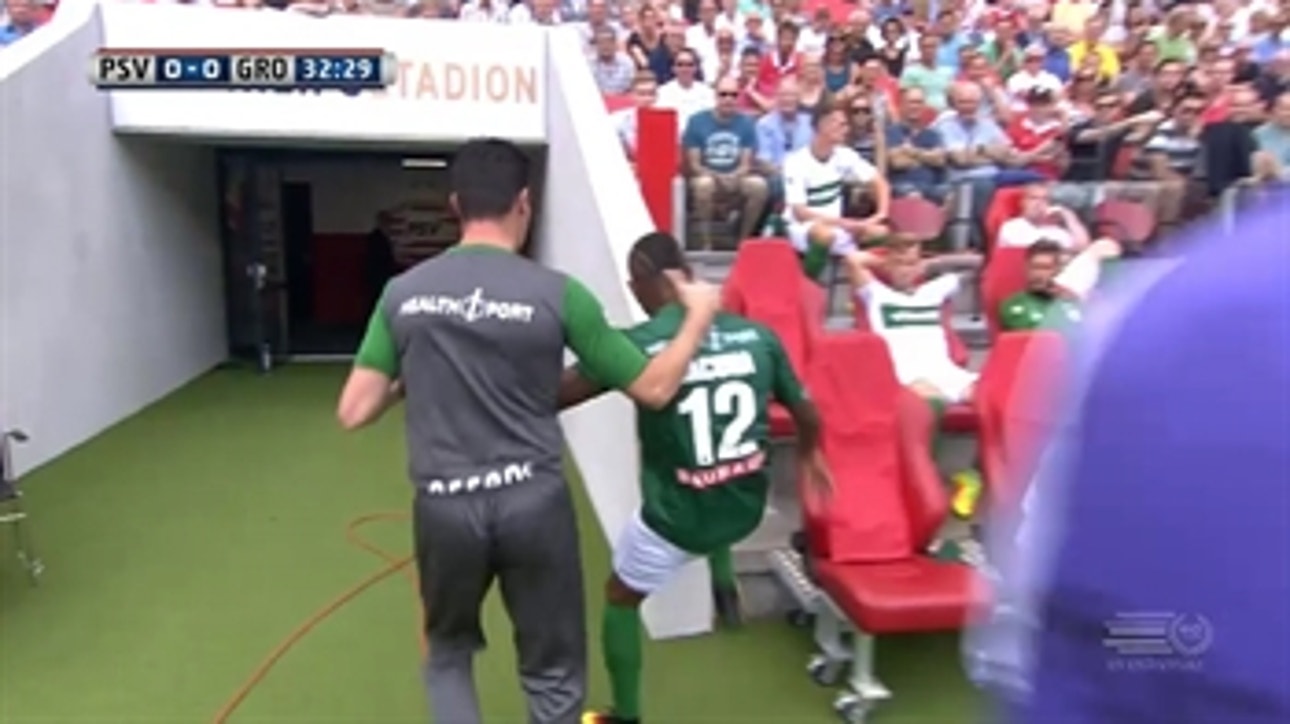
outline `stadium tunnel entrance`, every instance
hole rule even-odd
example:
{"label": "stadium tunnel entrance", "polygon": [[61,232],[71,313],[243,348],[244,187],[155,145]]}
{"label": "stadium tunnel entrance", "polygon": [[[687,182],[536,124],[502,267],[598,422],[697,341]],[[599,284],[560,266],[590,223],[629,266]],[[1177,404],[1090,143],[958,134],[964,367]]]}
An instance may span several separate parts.
{"label": "stadium tunnel entrance", "polygon": [[[355,350],[386,281],[406,268],[441,253],[459,240],[459,225],[448,204],[448,169],[455,147],[447,146],[379,150],[219,148],[216,152],[229,350],[231,356],[267,370],[286,361],[332,360],[348,358]],[[541,214],[540,186],[545,173],[546,148],[531,146],[535,214]],[[539,219],[534,219],[525,253],[532,257]]]}

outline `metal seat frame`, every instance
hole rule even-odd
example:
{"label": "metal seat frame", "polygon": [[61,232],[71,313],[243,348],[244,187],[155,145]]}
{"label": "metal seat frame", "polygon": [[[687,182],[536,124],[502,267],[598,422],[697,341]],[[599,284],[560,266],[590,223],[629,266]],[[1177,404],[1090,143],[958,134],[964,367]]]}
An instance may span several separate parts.
{"label": "metal seat frame", "polygon": [[30,520],[23,504],[22,493],[18,485],[17,475],[12,456],[12,445],[26,443],[29,437],[22,430],[13,429],[0,432],[0,525],[6,525],[11,527],[16,555],[26,571],[31,583],[35,585],[44,571],[44,564],[35,551],[30,532]]}

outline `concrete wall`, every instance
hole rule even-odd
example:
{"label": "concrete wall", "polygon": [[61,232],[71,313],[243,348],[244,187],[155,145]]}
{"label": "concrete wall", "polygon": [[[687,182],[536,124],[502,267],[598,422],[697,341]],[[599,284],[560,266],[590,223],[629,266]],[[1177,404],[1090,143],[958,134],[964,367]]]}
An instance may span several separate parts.
{"label": "concrete wall", "polygon": [[[91,0],[64,0],[54,24],[0,56],[0,413],[0,423],[28,428],[35,439],[18,460],[27,469],[74,446],[203,372],[225,356],[226,343],[215,171],[210,151],[197,145],[216,137],[259,142],[287,139],[302,147],[327,140],[398,141],[398,128],[373,127],[360,99],[263,96],[245,103],[291,103],[300,113],[261,113],[258,122],[231,130],[217,113],[192,114],[191,101],[178,95],[120,95],[114,100],[118,122],[128,104],[132,121],[121,126],[192,140],[188,146],[146,137],[123,141],[113,135],[107,97],[89,88],[85,61],[100,44],[102,18]],[[544,101],[533,106],[546,117],[534,120],[491,113],[491,121],[509,120],[522,138],[545,124],[549,160],[535,252],[542,261],[580,278],[601,298],[611,321],[624,326],[642,319],[626,291],[625,258],[632,242],[653,227],[636,182],[625,162],[572,27],[539,34]],[[615,394],[566,416],[566,435],[607,537],[615,537],[639,503],[637,452],[632,409],[623,397]],[[711,609],[706,566],[693,565],[645,610],[646,625],[655,637],[694,634],[710,629]],[[130,8],[110,7],[121,46],[163,45],[172,34],[194,41],[216,17],[178,7]],[[337,18],[316,22],[237,14],[238,33],[251,19],[262,34],[283,22],[312,36],[290,38],[293,44],[322,46],[353,29],[389,28],[410,39],[438,26]],[[328,216],[320,231],[366,231],[371,212],[365,200],[331,210],[335,176],[319,179],[315,209]],[[343,127],[302,129],[299,115],[326,116],[317,109],[334,101],[364,118]],[[407,177],[395,171],[373,168],[362,171],[373,193],[395,193]],[[442,133],[433,142],[482,132],[480,124],[450,135],[447,125],[416,123],[417,134]],[[498,42],[538,32],[475,26],[470,34],[497,35]]]}
{"label": "concrete wall", "polygon": [[[572,29],[555,30],[548,40],[548,188],[537,246],[539,259],[582,280],[601,300],[612,323],[626,326],[645,319],[627,290],[626,257],[637,237],[654,229],[637,184],[610,124],[606,122],[600,97]],[[569,444],[601,522],[603,533],[613,540],[639,505],[637,447],[633,409],[625,397],[614,393],[564,415],[564,426]],[[711,629],[712,614],[707,565],[695,564],[688,567],[670,587],[648,601],[643,614],[650,633],[658,638],[702,633]]]}
{"label": "concrete wall", "polygon": [[22,427],[32,435],[32,442],[16,451],[17,468],[28,470],[82,442],[212,367],[225,356],[226,342],[213,158],[207,149],[158,143],[123,143],[111,134],[106,97],[92,90],[86,79],[86,60],[101,42],[93,4],[74,0],[63,4],[53,24],[0,56],[0,425]]}

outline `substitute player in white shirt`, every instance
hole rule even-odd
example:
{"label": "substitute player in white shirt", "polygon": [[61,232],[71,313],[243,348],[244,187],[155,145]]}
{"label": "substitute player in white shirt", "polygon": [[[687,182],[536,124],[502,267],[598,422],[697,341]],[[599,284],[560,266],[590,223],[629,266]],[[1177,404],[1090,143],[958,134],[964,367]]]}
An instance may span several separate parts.
{"label": "substitute player in white shirt", "polygon": [[[814,137],[808,146],[790,154],[785,160],[783,172],[788,236],[795,249],[802,255],[804,268],[809,277],[817,277],[827,264],[830,255],[842,256],[855,251],[865,242],[882,238],[889,232],[885,222],[891,198],[890,186],[873,166],[845,143],[848,129],[848,120],[843,109],[825,104],[815,111],[812,118]],[[876,211],[866,219],[850,219],[843,216],[847,183],[870,185]]]}
{"label": "substitute player in white shirt", "polygon": [[[979,267],[979,257],[973,253],[951,254],[924,260],[917,240],[897,236],[889,243],[885,255],[856,250],[845,257],[845,268],[858,304],[863,305],[870,329],[886,341],[898,381],[929,402],[942,403],[966,402],[972,398],[977,377],[976,373],[960,367],[951,358],[948,340],[942,322],[942,308],[960,288],[960,275],[949,270]],[[874,272],[879,269],[884,273],[881,280]]]}

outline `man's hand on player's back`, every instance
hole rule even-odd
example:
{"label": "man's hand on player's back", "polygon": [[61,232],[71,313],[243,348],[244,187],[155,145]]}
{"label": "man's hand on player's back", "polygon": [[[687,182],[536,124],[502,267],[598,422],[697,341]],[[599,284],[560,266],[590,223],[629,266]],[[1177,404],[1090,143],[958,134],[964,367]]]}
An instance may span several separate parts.
{"label": "man's hand on player's back", "polygon": [[674,289],[679,303],[692,313],[713,316],[719,311],[721,302],[719,290],[716,286],[704,281],[690,278],[678,270],[667,270],[664,272]]}

